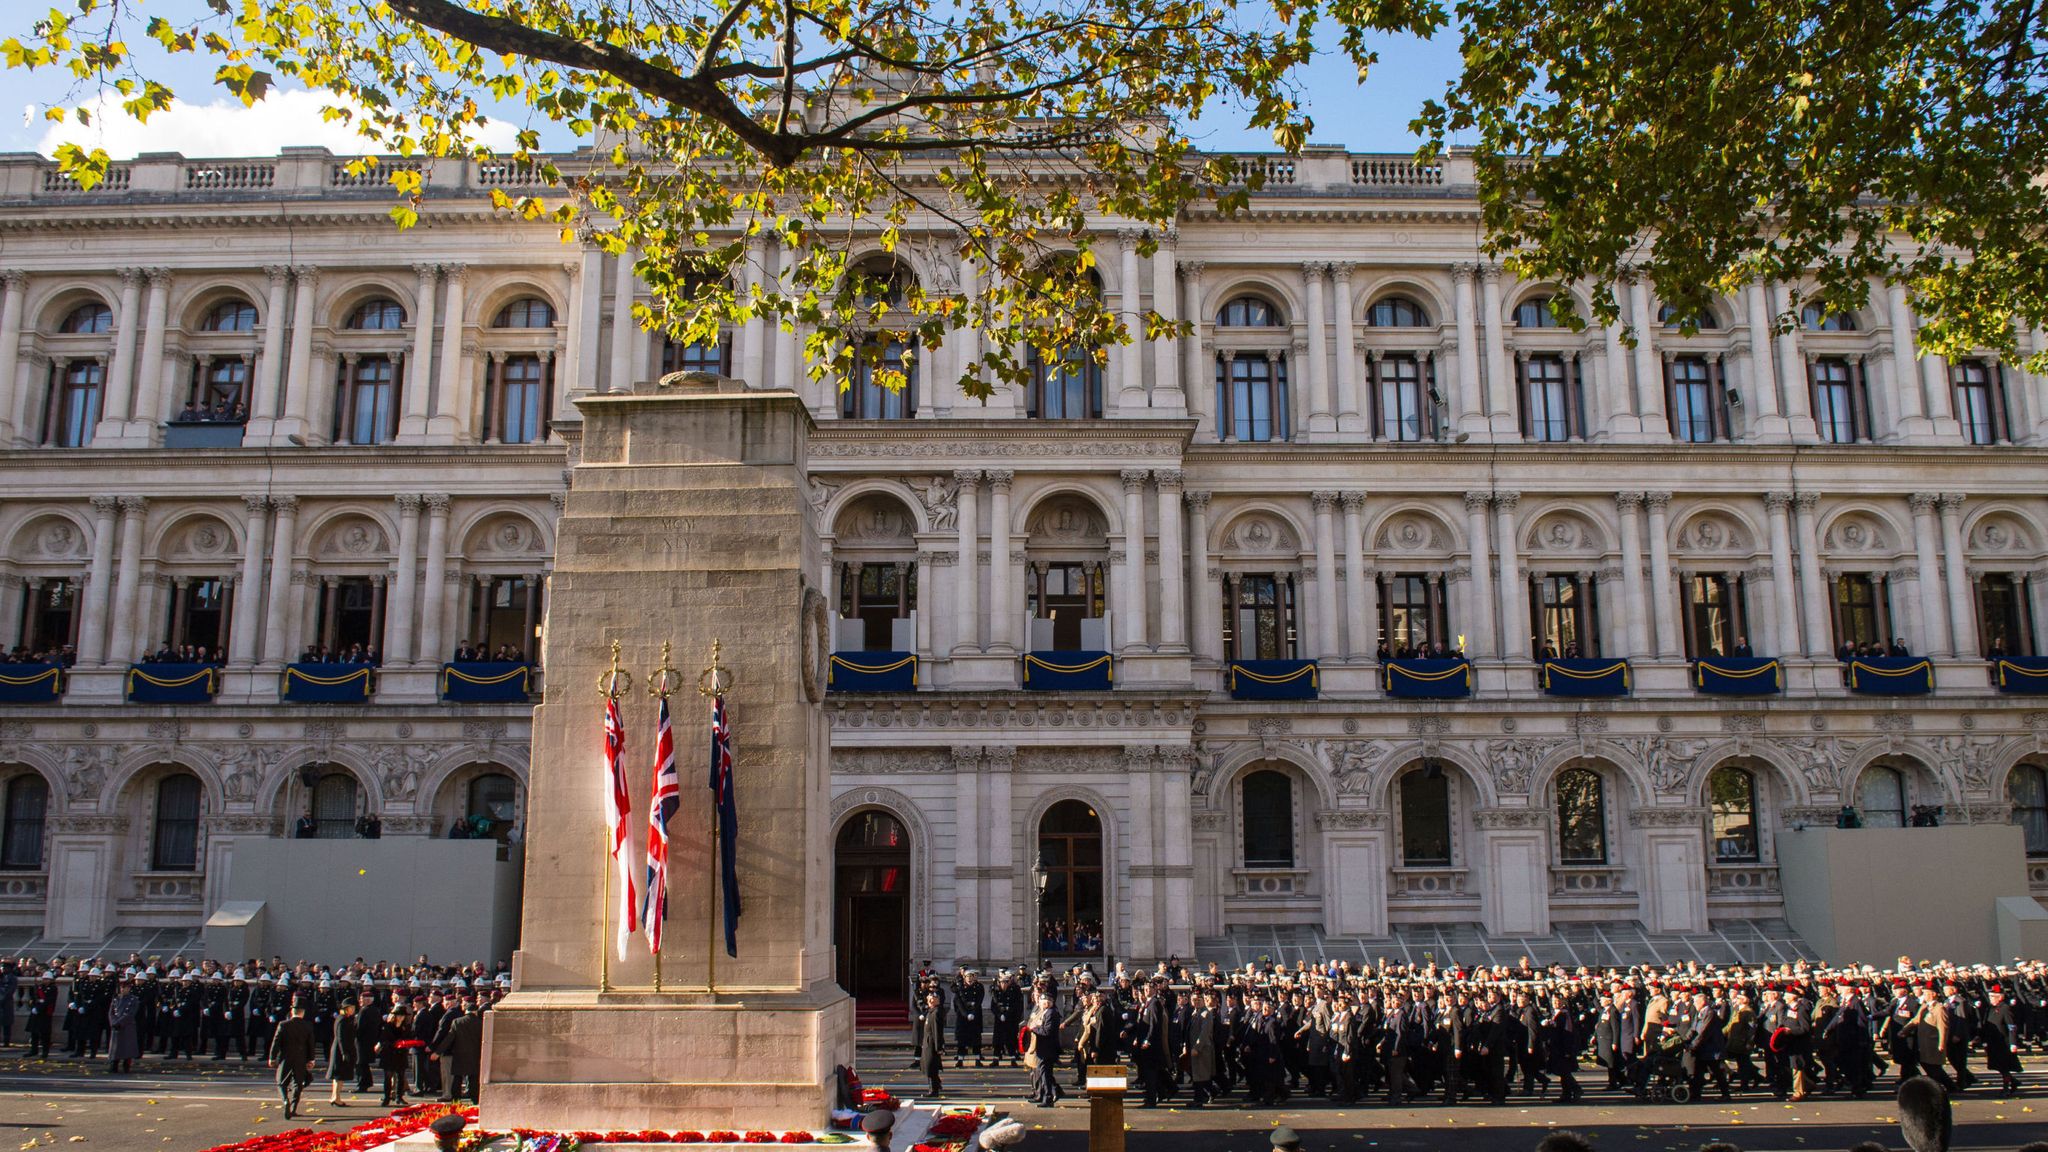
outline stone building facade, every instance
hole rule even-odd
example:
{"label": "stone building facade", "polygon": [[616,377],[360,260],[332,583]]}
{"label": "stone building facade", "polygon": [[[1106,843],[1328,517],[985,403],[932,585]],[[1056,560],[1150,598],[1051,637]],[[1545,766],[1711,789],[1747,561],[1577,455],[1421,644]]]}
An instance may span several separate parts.
{"label": "stone building facade", "polygon": [[[0,711],[1,929],[18,948],[176,937],[204,921],[242,840],[374,812],[388,835],[436,835],[480,805],[516,815],[527,764],[524,706],[441,702],[439,667],[461,641],[530,649],[548,611],[553,523],[578,435],[575,396],[690,367],[804,392],[817,418],[809,478],[850,671],[880,651],[916,655],[914,689],[833,695],[833,824],[839,839],[842,974],[881,995],[912,961],[1015,962],[1058,953],[1144,960],[1303,933],[1413,950],[1419,941],[1571,940],[1582,930],[1708,941],[1783,916],[1773,843],[1852,804],[1880,822],[1937,803],[1949,822],[2018,821],[2048,850],[2048,704],[1995,690],[1986,651],[2033,655],[2048,608],[2048,381],[1987,356],[1951,363],[1919,354],[1907,299],[1879,284],[1863,313],[1772,327],[1795,285],[1752,285],[1683,333],[1639,280],[1624,295],[1642,337],[1556,326],[1545,301],[1577,287],[1518,283],[1478,253],[1470,165],[1315,151],[1280,161],[1246,216],[1191,215],[1143,259],[1135,232],[1104,237],[1103,289],[1120,309],[1192,320],[1194,336],[1117,348],[1105,366],[1044,364],[1032,389],[974,402],[951,384],[975,337],[949,340],[903,395],[808,381],[797,334],[744,325],[715,348],[675,348],[631,323],[631,266],[492,212],[482,189],[511,174],[429,162],[423,225],[396,232],[386,197],[318,148],[268,159],[140,158],[88,194],[33,157],[0,158],[0,646],[77,646],[63,699]],[[360,705],[282,703],[279,676],[311,644],[382,648],[376,695]],[[126,703],[129,663],[166,641],[226,651],[211,703]],[[1897,636],[1932,663],[1931,695],[1875,698],[1845,688],[1840,643]],[[1474,690],[1457,701],[1390,697],[1378,649],[1420,642],[1464,647]],[[1545,695],[1536,656],[1544,645],[1629,663],[1629,695],[1600,701]],[[1778,659],[1783,691],[1753,698],[1701,694],[1689,658],[1735,647]],[[977,274],[938,227],[916,231],[893,257],[929,288],[955,291]],[[1232,660],[1315,661],[1313,700],[1238,699]],[[1111,687],[1042,691],[1023,681],[1027,653],[1057,672],[1068,653],[1108,653]],[[207,428],[179,417],[216,398],[247,417]],[[780,254],[757,244],[748,276],[774,276]]]}

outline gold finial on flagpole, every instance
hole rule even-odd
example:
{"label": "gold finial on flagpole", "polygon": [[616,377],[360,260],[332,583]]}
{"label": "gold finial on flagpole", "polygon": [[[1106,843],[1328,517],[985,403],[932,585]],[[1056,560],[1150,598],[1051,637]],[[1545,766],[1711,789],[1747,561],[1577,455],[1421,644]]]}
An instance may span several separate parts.
{"label": "gold finial on flagpole", "polygon": [[722,641],[714,637],[711,647],[710,664],[701,671],[698,680],[698,691],[701,696],[712,697],[730,690],[735,679],[731,671],[720,663]]}
{"label": "gold finial on flagpole", "polygon": [[602,695],[611,700],[616,700],[630,690],[633,678],[630,672],[621,669],[620,664],[621,642],[615,638],[611,643],[611,658],[609,670],[599,675],[598,686]]}
{"label": "gold finial on flagpole", "polygon": [[665,640],[662,645],[660,663],[649,675],[647,682],[648,695],[665,700],[681,685],[680,672],[671,662],[672,643]]}

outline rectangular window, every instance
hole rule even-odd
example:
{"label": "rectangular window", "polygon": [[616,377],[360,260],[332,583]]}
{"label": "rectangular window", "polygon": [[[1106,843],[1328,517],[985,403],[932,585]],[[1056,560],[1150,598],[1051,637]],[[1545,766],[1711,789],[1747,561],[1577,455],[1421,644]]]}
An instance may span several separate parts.
{"label": "rectangular window", "polygon": [[1027,416],[1045,419],[1080,419],[1099,418],[1102,413],[1102,368],[1094,359],[1081,351],[1070,351],[1055,361],[1047,362],[1037,350],[1033,349],[1030,356],[1031,382],[1027,395]]}
{"label": "rectangular window", "polygon": [[379,644],[372,625],[377,612],[376,589],[369,577],[344,577],[322,588],[322,645],[338,656],[359,645],[368,648]]}
{"label": "rectangular window", "polygon": [[56,653],[72,642],[77,603],[78,585],[69,578],[44,579],[25,602],[24,609],[23,645],[31,653]]}
{"label": "rectangular window", "polygon": [[729,337],[722,336],[717,342],[708,344],[679,344],[671,339],[664,339],[660,361],[662,374],[667,375],[674,372],[699,373],[726,376],[731,376],[731,343]]}
{"label": "rectangular window", "polygon": [[844,566],[841,578],[842,599],[841,614],[844,618],[861,620],[863,624],[863,651],[887,651],[893,649],[894,621],[908,617],[915,598],[915,565],[883,561]]}
{"label": "rectangular window", "polygon": [[101,413],[104,366],[97,360],[73,362],[65,367],[62,377],[54,390],[52,410],[53,418],[48,442],[58,447],[82,447],[91,445]]}
{"label": "rectangular window", "polygon": [[1877,644],[1886,641],[1886,613],[1882,586],[1877,578],[1867,573],[1846,573],[1837,578],[1835,595],[1837,639],[1838,646]]}
{"label": "rectangular window", "polygon": [[1985,656],[2023,656],[2035,654],[2028,600],[2026,580],[2003,572],[1983,575],[1976,584],[1979,618],[1978,635],[1981,654]]}
{"label": "rectangular window", "polygon": [[347,382],[345,428],[348,444],[371,445],[388,443],[394,434],[398,383],[393,359],[383,356],[366,356],[356,360]]}
{"label": "rectangular window", "polygon": [[1532,579],[1533,618],[1535,622],[1536,658],[1572,658],[1598,656],[1598,649],[1595,625],[1588,607],[1588,589],[1577,575],[1540,575]]}
{"label": "rectangular window", "polygon": [[1244,574],[1226,578],[1226,644],[1229,659],[1254,660],[1293,659],[1296,651],[1296,591],[1294,577],[1289,574]]}
{"label": "rectangular window", "polygon": [[1548,355],[1531,357],[1523,363],[1525,437],[1541,442],[1562,442],[1573,438],[1575,428],[1573,391],[1563,358]]}
{"label": "rectangular window", "polygon": [[1286,359],[1253,352],[1218,361],[1218,385],[1221,419],[1220,424],[1235,440],[1253,442],[1285,441],[1289,435]]}
{"label": "rectangular window", "polygon": [[1083,620],[1101,619],[1106,609],[1104,573],[1101,563],[1057,562],[1034,568],[1027,578],[1027,608],[1035,618],[1052,621],[1053,651],[1074,651],[1084,649]]}
{"label": "rectangular window", "polygon": [[[842,393],[841,416],[850,419],[909,419],[915,411],[916,371],[907,359],[905,345],[892,341],[882,346],[870,345],[864,348],[856,361],[854,382]],[[900,387],[889,386],[887,380],[900,380]]]}
{"label": "rectangular window", "polygon": [[544,438],[547,385],[547,368],[536,355],[512,356],[500,364],[498,419],[502,425],[499,438],[505,444],[536,443]]}
{"label": "rectangular window", "polygon": [[1392,658],[1422,657],[1430,654],[1434,645],[1443,644],[1447,650],[1451,647],[1446,619],[1444,577],[1434,573],[1397,573],[1384,579],[1381,597],[1381,643]]}
{"label": "rectangular window", "polygon": [[1723,425],[1720,412],[1721,402],[1711,368],[1707,361],[1698,357],[1680,357],[1669,362],[1667,368],[1669,383],[1669,418],[1671,433],[1675,440],[1688,443],[1708,443],[1719,439]]}
{"label": "rectangular window", "polygon": [[1813,414],[1819,438],[1825,443],[1848,444],[1864,439],[1860,387],[1861,381],[1847,361],[1829,358],[1812,362],[1811,375]]}
{"label": "rectangular window", "polygon": [[225,422],[238,422],[246,419],[249,394],[249,362],[240,357],[214,359],[210,365],[195,359],[190,403],[179,419]]}
{"label": "rectangular window", "polygon": [[205,649],[209,655],[217,655],[223,629],[226,583],[220,578],[193,578],[186,581],[182,589],[173,591],[166,635],[173,648],[189,645]]}
{"label": "rectangular window", "polygon": [[2002,390],[1992,368],[1983,363],[1966,361],[1952,364],[1950,370],[1955,412],[1967,442],[1974,445],[1989,445],[2006,440]]}
{"label": "rectangular window", "polygon": [[1706,656],[1731,656],[1738,643],[1746,643],[1746,638],[1740,636],[1742,609],[1740,584],[1719,573],[1694,574],[1685,584],[1687,611],[1687,655],[1691,660]]}
{"label": "rectangular window", "polygon": [[1378,384],[1380,438],[1390,441],[1405,442],[1421,441],[1432,422],[1426,419],[1426,397],[1420,364],[1412,355],[1386,356],[1373,362]]}

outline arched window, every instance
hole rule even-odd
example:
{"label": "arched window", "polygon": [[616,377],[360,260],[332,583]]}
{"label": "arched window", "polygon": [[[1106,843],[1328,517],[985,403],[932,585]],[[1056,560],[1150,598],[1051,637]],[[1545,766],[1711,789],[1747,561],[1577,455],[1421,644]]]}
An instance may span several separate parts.
{"label": "arched window", "polygon": [[1101,955],[1105,944],[1102,826],[1096,811],[1081,801],[1067,800],[1053,805],[1039,822],[1039,863],[1032,876],[1039,893],[1040,953],[1046,955]]}
{"label": "arched window", "polygon": [[1277,771],[1263,770],[1248,774],[1241,785],[1244,865],[1249,868],[1292,868],[1295,864],[1295,833],[1292,783],[1286,775]]}
{"label": "arched window", "polygon": [[516,779],[508,774],[500,772],[482,774],[471,781],[468,787],[466,814],[474,819],[479,817],[497,824],[509,824],[515,819],[518,788]]}
{"label": "arched window", "polygon": [[1408,867],[1448,867],[1452,862],[1450,807],[1450,781],[1440,767],[1433,770],[1427,768],[1406,773],[1400,780],[1399,795],[1402,842],[1402,864]]}
{"label": "arched window", "polygon": [[493,328],[528,329],[550,328],[555,324],[556,314],[550,303],[538,297],[523,297],[513,301],[500,310],[493,322]]}
{"label": "arched window", "polygon": [[1807,330],[1817,332],[1853,332],[1858,330],[1857,321],[1852,314],[1830,312],[1818,304],[1807,304],[1800,310],[1801,324]]}
{"label": "arched window", "polygon": [[44,835],[49,796],[48,785],[41,776],[31,772],[14,777],[6,786],[4,800],[4,825],[0,825],[0,868],[11,870],[37,870],[42,867]]}
{"label": "arched window", "polygon": [[77,306],[70,311],[59,325],[59,333],[68,335],[109,333],[113,328],[113,313],[106,304],[96,301],[91,301]]}
{"label": "arched window", "polygon": [[1604,865],[1608,858],[1603,780],[1596,772],[1583,768],[1570,768],[1558,774],[1556,781],[1559,851],[1560,862],[1565,864]]}
{"label": "arched window", "polygon": [[[916,410],[916,348],[881,332],[866,338],[855,352],[852,382],[841,392],[841,416],[850,419],[910,419]],[[900,323],[907,315],[910,281],[908,273],[901,268],[868,268],[861,274],[869,277],[878,290],[865,293],[862,303],[879,324]]]}
{"label": "arched window", "polygon": [[1907,811],[1905,777],[1898,769],[1882,765],[1873,765],[1866,768],[1860,777],[1857,788],[1858,810],[1865,827],[1902,828],[1906,826]]}
{"label": "arched window", "polygon": [[2030,855],[2048,855],[2048,771],[2035,764],[2021,764],[2013,769],[2008,779],[2008,796],[2013,808],[2012,821],[2023,828],[2026,851]]}
{"label": "arched window", "polygon": [[216,304],[202,319],[200,327],[203,332],[244,332],[253,331],[257,323],[257,312],[253,304],[241,299],[229,299]]}
{"label": "arched window", "polygon": [[163,777],[157,785],[151,859],[151,869],[155,871],[195,871],[198,865],[198,837],[201,802],[201,786],[197,777],[188,773],[180,773]]}
{"label": "arched window", "polygon": [[[1687,319],[1680,315],[1675,307],[1666,304],[1660,306],[1658,316],[1659,323],[1668,327],[1682,327]],[[1718,320],[1710,309],[1691,318],[1693,327],[1700,331],[1710,331],[1719,329]]]}
{"label": "arched window", "polygon": [[1283,327],[1279,312],[1269,301],[1259,297],[1246,295],[1233,298],[1225,303],[1218,313],[1216,322],[1218,326],[1234,328],[1249,327]]}
{"label": "arched window", "polygon": [[348,330],[395,330],[403,327],[405,320],[404,310],[397,302],[388,298],[377,297],[360,304],[349,316],[344,326]]}
{"label": "arched window", "polygon": [[1754,774],[1745,769],[1733,766],[1722,766],[1709,776],[1708,794],[1715,863],[1757,862],[1761,858],[1756,817],[1756,786]]}
{"label": "arched window", "polygon": [[1514,319],[1515,325],[1519,328],[1557,328],[1563,326],[1551,307],[1552,298],[1548,296],[1536,296],[1524,300],[1515,308]]}
{"label": "arched window", "polygon": [[355,778],[347,772],[331,772],[320,777],[313,786],[311,798],[311,813],[315,822],[315,838],[346,839],[355,836],[358,786]]}
{"label": "arched window", "polygon": [[1409,297],[1396,295],[1381,298],[1372,305],[1368,314],[1368,326],[1378,328],[1383,327],[1406,328],[1427,327],[1430,323],[1427,313],[1421,305]]}

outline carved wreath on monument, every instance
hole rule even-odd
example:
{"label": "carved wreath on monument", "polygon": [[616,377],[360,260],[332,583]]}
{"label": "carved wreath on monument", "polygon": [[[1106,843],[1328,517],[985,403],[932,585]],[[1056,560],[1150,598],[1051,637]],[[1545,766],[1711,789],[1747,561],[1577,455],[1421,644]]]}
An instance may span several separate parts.
{"label": "carved wreath on monument", "polygon": [[806,699],[813,704],[824,700],[829,670],[830,646],[829,614],[825,597],[816,589],[807,584],[803,587],[801,610],[801,650],[799,654],[801,683]]}

